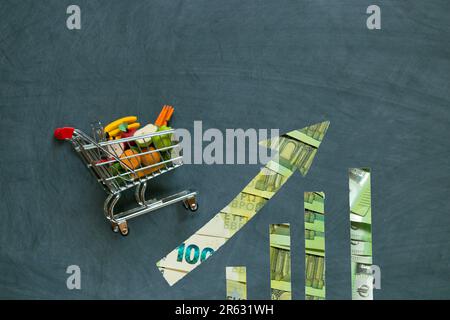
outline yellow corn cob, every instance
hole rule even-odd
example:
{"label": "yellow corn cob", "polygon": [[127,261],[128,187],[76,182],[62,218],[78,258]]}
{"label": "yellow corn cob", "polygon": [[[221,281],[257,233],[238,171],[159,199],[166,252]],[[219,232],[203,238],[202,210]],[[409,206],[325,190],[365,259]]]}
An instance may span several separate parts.
{"label": "yellow corn cob", "polygon": [[107,133],[108,133],[113,130],[118,128],[119,125],[123,123],[127,123],[127,124],[136,122],[137,121],[137,117],[135,116],[128,116],[119,119],[112,122],[106,126],[105,125],[104,132]]}
{"label": "yellow corn cob", "polygon": [[[108,132],[109,136],[112,137],[119,136],[122,131],[118,128],[113,130],[112,130]],[[140,127],[140,123],[136,122],[134,123],[128,124],[128,129],[138,129]]]}

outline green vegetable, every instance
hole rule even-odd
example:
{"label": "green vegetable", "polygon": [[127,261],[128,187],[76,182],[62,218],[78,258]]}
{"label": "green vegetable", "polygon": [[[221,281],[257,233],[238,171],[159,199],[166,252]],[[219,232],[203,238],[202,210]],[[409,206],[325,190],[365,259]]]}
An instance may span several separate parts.
{"label": "green vegetable", "polygon": [[[154,145],[156,149],[159,149],[168,147],[172,146],[172,133],[168,133],[170,134],[159,135],[161,136],[156,136],[152,138],[153,145]],[[171,158],[171,149],[168,149],[168,150],[160,152],[163,159],[167,160]],[[171,130],[171,128],[167,126],[162,126],[158,128],[158,132],[163,131]]]}
{"label": "green vegetable", "polygon": [[123,132],[127,132],[128,128],[128,124],[127,123],[123,123],[118,126],[119,130]]}
{"label": "green vegetable", "polygon": [[122,174],[126,172],[118,162],[112,164],[109,168],[110,171],[112,176],[118,176],[113,180],[120,185],[124,185],[129,178],[130,177],[129,175],[119,176],[118,175]]}

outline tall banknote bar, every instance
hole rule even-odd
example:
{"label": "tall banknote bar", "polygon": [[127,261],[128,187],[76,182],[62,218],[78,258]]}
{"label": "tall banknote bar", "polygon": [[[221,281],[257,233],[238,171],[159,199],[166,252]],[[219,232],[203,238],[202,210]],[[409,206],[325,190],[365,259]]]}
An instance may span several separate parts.
{"label": "tall banknote bar", "polygon": [[371,197],[371,173],[369,168],[351,168],[349,171],[349,198],[350,216],[351,258],[351,276],[352,300],[373,300],[373,293],[372,254],[372,240]]}
{"label": "tall banknote bar", "polygon": [[269,226],[270,240],[270,270],[271,300],[292,300],[291,277],[291,266],[290,243],[290,224],[285,223],[283,224],[272,224]]}
{"label": "tall banknote bar", "polygon": [[305,300],[324,300],[326,296],[325,285],[325,215],[324,204],[325,194],[322,192],[304,192],[304,217],[305,239]]}

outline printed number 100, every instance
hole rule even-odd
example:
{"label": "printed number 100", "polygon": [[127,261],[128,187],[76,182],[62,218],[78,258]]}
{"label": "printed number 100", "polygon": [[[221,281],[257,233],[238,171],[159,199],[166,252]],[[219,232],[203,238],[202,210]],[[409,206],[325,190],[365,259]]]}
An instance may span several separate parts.
{"label": "printed number 100", "polygon": [[202,262],[208,258],[214,251],[212,248],[207,247],[202,250],[200,254],[200,248],[196,245],[192,244],[186,247],[185,246],[185,242],[178,247],[178,251],[177,260],[179,262],[183,262],[183,256],[185,260],[185,261],[190,264],[196,264],[200,257],[200,262]]}

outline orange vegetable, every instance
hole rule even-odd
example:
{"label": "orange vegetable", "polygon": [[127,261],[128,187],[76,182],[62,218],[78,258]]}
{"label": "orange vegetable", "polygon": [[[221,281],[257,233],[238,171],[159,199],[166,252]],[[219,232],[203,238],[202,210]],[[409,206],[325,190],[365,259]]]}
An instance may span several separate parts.
{"label": "orange vegetable", "polygon": [[[153,165],[158,163],[162,160],[161,159],[159,152],[154,152],[146,154],[140,156],[140,159],[142,167]],[[137,173],[137,177],[141,178],[154,172],[165,166],[163,165],[158,165],[153,167],[138,171]],[[155,150],[155,148],[151,147],[147,149],[143,148],[142,153]]]}
{"label": "orange vegetable", "polygon": [[154,124],[158,126],[160,126],[162,122],[163,122],[168,109],[168,106],[166,105],[164,105]]}
{"label": "orange vegetable", "polygon": [[[161,156],[160,158],[159,152],[154,152],[146,154],[140,156],[141,164],[142,162],[143,166],[147,166],[155,164],[161,161]],[[142,149],[143,154],[145,152],[153,151],[156,149],[153,147],[151,147],[147,149]]]}
{"label": "orange vegetable", "polygon": [[160,126],[167,125],[167,123],[170,119],[174,111],[174,109],[172,106],[168,105],[164,105],[159,115],[154,124],[159,127]]}
{"label": "orange vegetable", "polygon": [[167,126],[168,122],[171,118],[174,111],[174,109],[175,108],[171,107],[170,108],[167,113],[166,112],[165,118],[162,124],[162,126]]}
{"label": "orange vegetable", "polygon": [[[140,157],[136,155],[139,153],[137,152],[132,149],[129,149],[124,151],[124,152],[120,157],[121,161],[122,159],[123,165],[121,162],[122,167],[126,170],[129,170],[130,168],[134,170],[140,167],[140,162],[141,164]],[[126,158],[126,157],[130,157],[131,158]]]}

